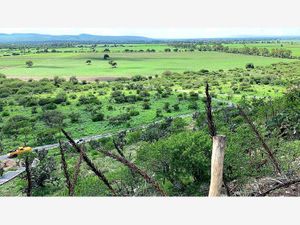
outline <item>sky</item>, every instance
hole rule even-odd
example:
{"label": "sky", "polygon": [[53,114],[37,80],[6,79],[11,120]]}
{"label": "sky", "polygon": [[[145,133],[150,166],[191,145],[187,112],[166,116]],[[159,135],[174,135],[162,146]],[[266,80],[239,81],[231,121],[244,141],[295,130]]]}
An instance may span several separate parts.
{"label": "sky", "polygon": [[191,0],[115,0],[111,1],[91,0],[13,0],[7,1],[3,0],[1,4],[0,23],[0,33],[27,33],[60,34],[78,34],[83,33],[103,35],[135,35],[156,38],[203,38],[249,36],[295,36],[300,36],[300,20],[299,16],[300,0]]}
{"label": "sky", "polygon": [[144,36],[154,38],[213,38],[228,37],[251,36],[300,36],[300,28],[233,28],[39,28],[0,28],[0,33],[38,33],[42,34],[65,35],[63,34],[71,35],[75,35],[85,33],[85,34],[106,35],[118,36],[121,35],[140,36]]}

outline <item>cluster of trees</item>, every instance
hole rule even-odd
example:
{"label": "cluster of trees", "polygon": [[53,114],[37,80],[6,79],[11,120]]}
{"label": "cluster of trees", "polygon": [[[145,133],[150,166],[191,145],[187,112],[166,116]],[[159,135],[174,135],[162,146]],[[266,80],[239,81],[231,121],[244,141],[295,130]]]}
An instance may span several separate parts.
{"label": "cluster of trees", "polygon": [[287,58],[294,58],[294,57],[291,50],[282,48],[277,48],[273,49],[254,47],[249,47],[245,45],[245,46],[240,48],[236,47],[232,47],[226,46],[220,43],[214,43],[216,44],[208,43],[205,44],[201,43],[178,43],[171,45],[177,48],[184,48],[190,51],[213,51],[230,53],[239,54],[253,55],[260,56],[268,57]]}
{"label": "cluster of trees", "polygon": [[291,50],[281,48],[268,50],[270,49],[266,48],[251,47],[245,46],[241,48],[231,48],[227,46],[221,45],[223,44],[219,44],[217,45],[203,45],[197,46],[197,50],[202,51],[214,51],[230,53],[241,54],[252,55],[268,57],[288,58],[292,58],[292,54]]}

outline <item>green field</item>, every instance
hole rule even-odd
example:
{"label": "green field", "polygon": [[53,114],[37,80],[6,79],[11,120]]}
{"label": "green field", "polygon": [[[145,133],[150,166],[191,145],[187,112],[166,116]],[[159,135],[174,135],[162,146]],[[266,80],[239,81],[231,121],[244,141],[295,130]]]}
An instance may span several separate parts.
{"label": "green field", "polygon": [[[17,56],[12,56],[0,57],[0,73],[4,74],[8,77],[15,77],[25,79],[33,78],[35,79],[58,76],[65,77],[76,76],[82,79],[106,78],[120,76],[147,75],[151,75],[160,74],[165,71],[169,70],[173,72],[198,71],[202,69],[215,70],[223,69],[244,68],[246,63],[252,63],[256,66],[264,66],[279,62],[288,62],[293,60],[273,58],[214,52],[171,52],[139,53],[135,52],[131,53],[108,53],[111,59],[118,63],[117,68],[113,68],[108,64],[108,60],[103,60],[103,52],[94,53],[43,53],[37,54],[33,53]],[[32,68],[28,68],[24,63],[28,60],[32,60],[34,64]],[[85,61],[89,59],[93,62],[88,66]],[[163,48],[166,46],[159,46]],[[138,49],[141,47],[135,47]]]}

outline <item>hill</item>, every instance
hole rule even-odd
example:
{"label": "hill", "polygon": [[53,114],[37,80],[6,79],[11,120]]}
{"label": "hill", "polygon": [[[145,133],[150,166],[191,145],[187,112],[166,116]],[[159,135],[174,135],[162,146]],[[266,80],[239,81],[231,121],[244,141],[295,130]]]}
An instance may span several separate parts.
{"label": "hill", "polygon": [[133,43],[152,42],[156,40],[150,38],[139,36],[112,36],[92,35],[88,34],[72,35],[50,35],[46,34],[24,33],[18,33],[8,34],[0,33],[0,43],[4,44],[13,43],[19,44],[21,43],[25,44],[26,43],[45,43],[58,42],[93,43],[115,43],[113,42],[122,43]]}

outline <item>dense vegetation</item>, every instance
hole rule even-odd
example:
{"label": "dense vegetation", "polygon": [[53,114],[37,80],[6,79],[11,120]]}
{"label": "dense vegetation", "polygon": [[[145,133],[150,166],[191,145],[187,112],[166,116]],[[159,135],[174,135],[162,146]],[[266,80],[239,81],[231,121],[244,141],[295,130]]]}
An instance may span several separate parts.
{"label": "dense vegetation", "polygon": [[271,48],[267,46],[260,47],[259,45],[250,45],[250,47],[247,45],[238,45],[232,44],[224,45],[220,43],[219,44],[195,43],[191,44],[181,43],[176,43],[173,47],[186,49],[189,51],[205,51],[203,52],[210,51],[222,52],[238,54],[250,55],[267,57],[288,58],[296,58],[298,57],[292,55],[292,50],[283,48],[284,47],[275,48]]}
{"label": "dense vegetation", "polygon": [[[298,163],[300,151],[300,96],[299,79],[300,65],[299,61],[284,61],[259,67],[254,61],[247,61],[239,68],[212,70],[205,69],[181,72],[167,71],[157,75],[137,75],[129,78],[125,77],[112,81],[89,81],[77,79],[74,75],[67,79],[58,77],[24,81],[0,75],[0,149],[1,155],[18,146],[24,145],[37,146],[56,143],[60,140],[67,141],[60,129],[64,129],[74,138],[81,138],[85,136],[108,133],[112,135],[84,144],[87,156],[103,172],[118,195],[141,196],[159,195],[156,189],[144,180],[142,176],[133,172],[125,166],[107,156],[107,152],[120,155],[134,164],[156,181],[166,194],[172,196],[202,196],[207,195],[210,176],[211,139],[207,125],[205,110],[206,97],[204,93],[206,82],[210,85],[210,93],[212,97],[214,118],[218,134],[227,135],[227,147],[225,157],[224,182],[229,185],[233,183],[239,188],[239,195],[250,195],[241,187],[252,179],[277,175],[257,138],[234,105],[239,104],[253,121],[256,127],[274,153],[284,174],[291,177],[300,173]],[[40,160],[38,166],[32,169],[33,177],[33,195],[68,195],[64,172],[61,166],[61,154],[57,148],[48,152],[43,151],[31,157]],[[79,196],[110,196],[112,193],[102,181],[92,173],[88,165],[82,163],[74,193]],[[25,195],[26,181],[24,176],[0,187],[0,195]],[[66,160],[71,174],[76,174],[76,167],[79,154],[69,145],[63,145]],[[84,61],[86,68],[93,65],[93,58],[90,62]],[[35,67],[34,59],[30,66],[29,70]]]}

